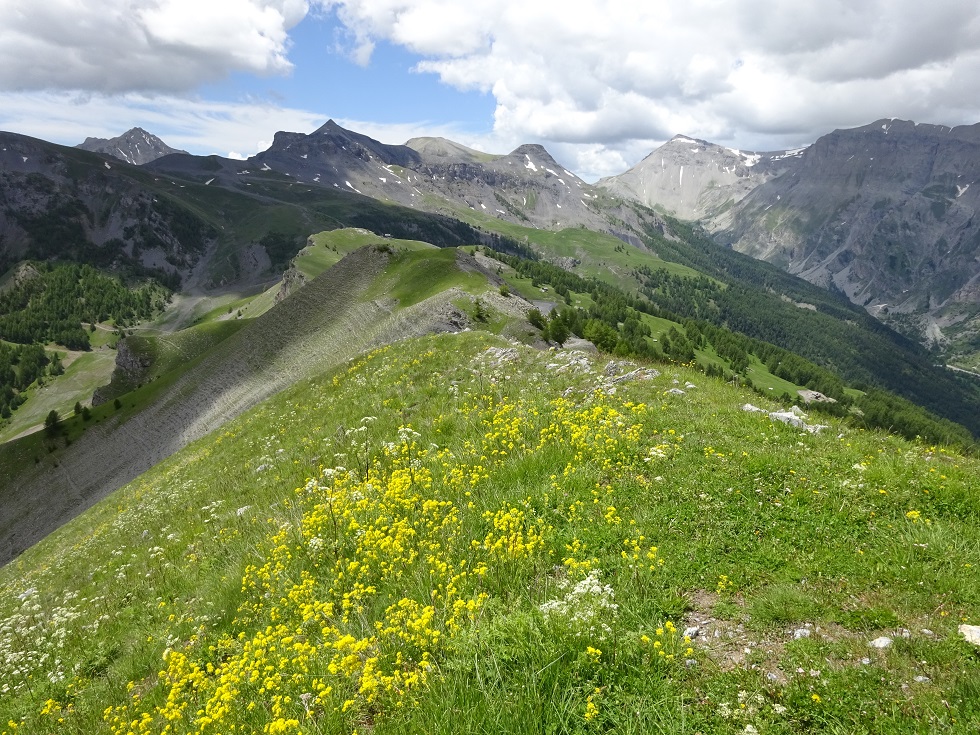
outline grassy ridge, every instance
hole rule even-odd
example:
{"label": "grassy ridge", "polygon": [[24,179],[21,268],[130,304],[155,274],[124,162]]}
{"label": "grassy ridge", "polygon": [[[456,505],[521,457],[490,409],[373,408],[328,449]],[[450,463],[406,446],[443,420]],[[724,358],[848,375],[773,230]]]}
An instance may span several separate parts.
{"label": "grassy ridge", "polygon": [[[975,460],[883,435],[834,427],[814,435],[739,408],[750,395],[680,367],[614,381],[634,368],[572,353],[533,352],[474,333],[401,342],[289,389],[161,464],[0,571],[0,719],[20,731],[99,732],[553,732],[634,731],[743,733],[748,725],[766,732],[968,732],[980,726],[980,672],[976,655],[954,632],[959,622],[978,622],[977,566],[980,562]],[[895,639],[887,650],[868,647],[881,634]]]}

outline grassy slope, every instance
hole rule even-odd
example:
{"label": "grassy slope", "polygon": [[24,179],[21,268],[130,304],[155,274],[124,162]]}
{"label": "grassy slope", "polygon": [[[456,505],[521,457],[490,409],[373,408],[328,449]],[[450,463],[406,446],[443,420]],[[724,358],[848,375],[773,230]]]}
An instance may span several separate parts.
{"label": "grassy slope", "polygon": [[[574,269],[581,276],[593,276],[627,290],[634,290],[638,284],[629,272],[643,264],[653,268],[664,268],[675,274],[685,276],[698,276],[699,272],[688,266],[662,259],[650,252],[628,245],[614,236],[581,228],[571,228],[555,231],[526,227],[482,214],[461,205],[450,209],[452,215],[464,221],[492,232],[496,232],[528,244],[545,258],[571,257],[579,259],[582,263]],[[448,204],[443,199],[433,203],[442,209]]]}
{"label": "grassy slope", "polygon": [[[439,321],[453,294],[439,290],[459,284],[476,291],[486,287],[485,276],[456,268],[454,250],[430,250],[436,266],[419,269],[421,253],[391,253],[365,248],[353,253],[261,317],[255,319],[195,359],[122,397],[120,410],[97,415],[88,423],[73,418],[64,427],[70,446],[61,438],[53,441],[44,436],[29,437],[0,446],[0,467],[4,472],[0,493],[0,559],[7,560],[112,490],[183,447],[188,441],[210,432],[252,405],[298,380],[333,365],[370,346],[447,327]],[[412,286],[403,292],[384,288],[384,284],[410,281]]]}
{"label": "grassy slope", "polygon": [[66,367],[63,376],[47,377],[45,386],[31,392],[27,401],[13,412],[11,420],[0,431],[0,442],[5,442],[25,432],[39,429],[50,411],[55,409],[62,417],[72,411],[76,402],[87,404],[96,388],[107,383],[114,367],[115,351],[101,350],[81,354]]}
{"label": "grassy slope", "polygon": [[[745,732],[747,724],[766,732],[968,732],[980,727],[980,662],[954,630],[960,622],[980,623],[977,461],[881,435],[834,426],[815,436],[737,408],[755,397],[677,366],[652,380],[620,381],[613,396],[602,392],[605,358],[591,364],[569,353],[484,351],[494,340],[473,332],[400,343],[289,389],[161,464],[0,571],[0,722],[21,723],[21,731],[160,732],[169,719],[180,732],[253,731],[286,732]],[[665,393],[676,381],[698,384],[681,396]],[[887,650],[868,647],[881,634],[895,639]],[[679,633],[688,625],[701,628],[689,644]]]}

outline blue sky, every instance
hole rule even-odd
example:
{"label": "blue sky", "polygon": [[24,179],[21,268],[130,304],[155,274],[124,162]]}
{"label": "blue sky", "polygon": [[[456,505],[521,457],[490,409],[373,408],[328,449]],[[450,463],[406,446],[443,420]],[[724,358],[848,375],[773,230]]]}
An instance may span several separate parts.
{"label": "blue sky", "polygon": [[291,107],[322,113],[325,121],[331,117],[396,125],[407,121],[421,124],[449,124],[480,135],[491,132],[495,103],[490,94],[473,91],[463,92],[440,82],[436,74],[411,71],[422,58],[386,41],[376,44],[369,65],[359,65],[336,46],[344,28],[332,13],[310,14],[290,32],[289,60],[295,65],[290,74],[261,77],[243,72],[236,72],[220,83],[207,85],[201,89],[200,96],[229,102],[254,97]]}
{"label": "blue sky", "polygon": [[447,0],[0,0],[0,128],[72,145],[88,136],[111,137],[138,125],[193,153],[246,157],[267,148],[277,130],[311,132],[329,119],[390,144],[418,135],[439,135],[488,152],[507,152],[523,143],[541,143],[566,167],[588,180],[623,171],[677,133],[747,150],[777,150],[809,144],[826,132],[891,117],[950,125],[980,122],[980,4],[959,0],[741,0],[534,0],[486,0],[469,4]]}

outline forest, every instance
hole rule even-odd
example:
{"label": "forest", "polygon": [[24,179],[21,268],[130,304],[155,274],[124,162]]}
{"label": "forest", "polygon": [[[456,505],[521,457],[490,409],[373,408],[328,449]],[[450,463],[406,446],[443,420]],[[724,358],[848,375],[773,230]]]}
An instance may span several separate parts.
{"label": "forest", "polygon": [[0,294],[0,420],[7,419],[25,399],[24,391],[45,377],[59,375],[64,371],[59,354],[46,351],[44,345],[52,343],[74,350],[90,350],[90,334],[98,323],[110,322],[120,329],[149,318],[164,307],[170,296],[170,290],[151,280],[128,288],[119,278],[107,275],[90,266],[67,263],[28,262],[21,265],[15,279]]}
{"label": "forest", "polygon": [[54,343],[76,350],[89,350],[89,335],[84,326],[110,321],[120,328],[148,318],[164,307],[171,292],[154,281],[147,281],[130,289],[115,277],[106,275],[90,266],[71,263],[56,263],[32,262],[21,267],[21,279],[0,294],[0,339],[24,345]]}

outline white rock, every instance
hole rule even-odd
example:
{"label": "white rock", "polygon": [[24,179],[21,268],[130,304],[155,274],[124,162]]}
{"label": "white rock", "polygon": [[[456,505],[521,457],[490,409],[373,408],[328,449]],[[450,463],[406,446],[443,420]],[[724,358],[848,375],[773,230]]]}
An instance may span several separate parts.
{"label": "white rock", "polygon": [[865,657],[861,659],[861,663],[864,665],[870,665],[872,659]]}
{"label": "white rock", "polygon": [[810,637],[811,633],[810,629],[806,628],[799,628],[793,631],[793,635],[794,639],[806,638]]}
{"label": "white rock", "polygon": [[967,642],[977,645],[980,645],[980,626],[963,624],[958,627],[958,632],[963,635]]}
{"label": "white rock", "polygon": [[686,637],[695,638],[700,632],[700,626],[691,626],[684,629],[683,634]]}
{"label": "white rock", "polygon": [[875,648],[882,649],[889,648],[892,644],[893,640],[886,636],[882,636],[875,639],[869,643],[870,646]]}
{"label": "white rock", "polygon": [[676,388],[672,388],[665,392],[672,395],[684,395],[686,391]]}
{"label": "white rock", "polygon": [[914,677],[914,681],[918,683],[928,683],[932,680],[929,677],[921,675]]}
{"label": "white rock", "polygon": [[932,636],[935,635],[933,631],[929,629],[923,628],[925,629],[921,629],[921,633],[928,636]]}

